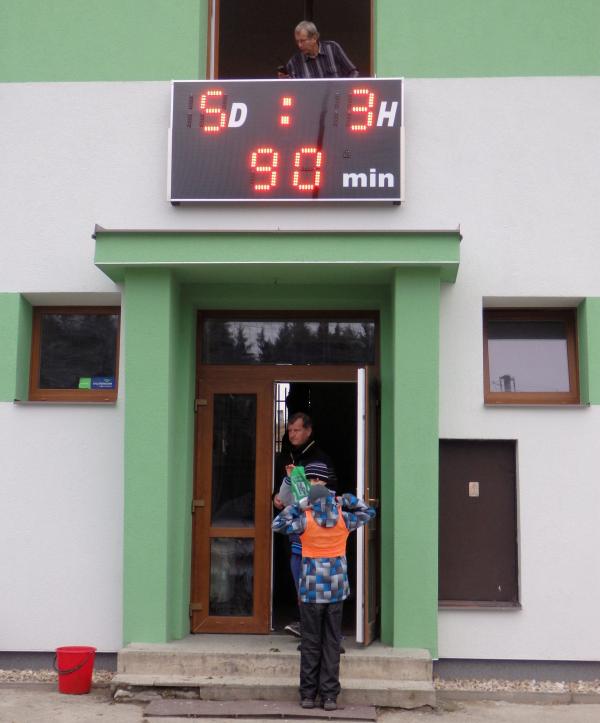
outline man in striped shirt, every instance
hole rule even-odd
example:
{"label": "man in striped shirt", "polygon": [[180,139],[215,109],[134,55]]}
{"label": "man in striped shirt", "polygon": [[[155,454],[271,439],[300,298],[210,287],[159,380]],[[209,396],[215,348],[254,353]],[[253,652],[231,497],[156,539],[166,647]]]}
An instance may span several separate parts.
{"label": "man in striped shirt", "polygon": [[295,27],[295,40],[299,50],[288,62],[285,68],[285,73],[279,73],[279,77],[302,78],[325,78],[354,77],[358,76],[358,70],[337,42],[321,40],[316,26],[311,21],[302,21]]}

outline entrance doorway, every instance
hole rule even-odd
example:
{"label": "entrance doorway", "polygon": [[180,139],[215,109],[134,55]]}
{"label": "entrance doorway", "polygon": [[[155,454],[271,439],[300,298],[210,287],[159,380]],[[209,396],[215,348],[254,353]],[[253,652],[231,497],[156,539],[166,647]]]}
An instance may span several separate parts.
{"label": "entrance doorway", "polygon": [[[313,418],[315,435],[321,447],[333,458],[338,478],[337,493],[349,491],[378,503],[376,411],[374,404],[368,405],[369,391],[377,388],[368,384],[366,370],[351,366],[293,366],[266,365],[262,366],[201,366],[198,386],[195,490],[194,495],[192,598],[190,609],[192,632],[268,633],[297,618],[294,587],[289,568],[289,553],[283,536],[272,536],[270,523],[274,514],[270,497],[281,482],[273,479],[274,459],[280,434],[275,434],[282,409],[289,414],[303,410]],[[349,636],[357,632],[357,641],[369,643],[376,633],[378,576],[377,523],[366,533],[352,535],[348,550],[352,596],[345,606],[344,628]]]}
{"label": "entrance doorway", "polygon": [[[293,382],[285,381],[276,383],[274,447],[277,451],[285,432],[288,418],[299,411],[308,414],[313,421],[313,436],[320,448],[332,458],[337,480],[331,487],[340,495],[346,492],[357,493],[356,439],[357,435],[357,382]],[[272,615],[272,630],[279,632],[289,623],[298,619],[298,611],[294,585],[289,564],[290,549],[288,540],[282,534],[273,534]],[[344,607],[343,631],[346,636],[354,636],[356,619],[356,534],[348,538],[347,555],[351,595]],[[274,490],[278,491],[281,480],[274,479]]]}

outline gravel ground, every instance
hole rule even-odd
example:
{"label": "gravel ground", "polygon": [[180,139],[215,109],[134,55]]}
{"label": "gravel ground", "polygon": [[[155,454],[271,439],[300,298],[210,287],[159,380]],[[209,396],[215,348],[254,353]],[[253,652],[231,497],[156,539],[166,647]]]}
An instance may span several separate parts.
{"label": "gravel ground", "polygon": [[600,680],[582,681],[582,680],[570,682],[566,681],[540,681],[533,679],[516,680],[500,679],[443,679],[435,678],[434,683],[437,690],[447,690],[493,692],[527,692],[564,693],[568,692],[575,693],[600,693]]}
{"label": "gravel ground", "polygon": [[[31,683],[38,682],[54,682],[58,680],[58,675],[55,670],[49,669],[31,670],[25,669],[0,669],[0,683],[21,682],[27,682]],[[109,683],[112,679],[114,673],[110,671],[94,670],[92,680],[94,684]]]}
{"label": "gravel ground", "polygon": [[[593,693],[600,694],[600,680],[580,681],[569,682],[565,681],[541,681],[533,679],[518,680],[496,679],[446,679],[434,678],[434,684],[438,690],[478,691],[485,692],[532,692],[561,693],[565,692],[578,693]],[[0,671],[0,682],[57,682],[57,673],[52,669],[33,670],[9,669]],[[112,671],[94,670],[93,677],[93,684],[110,683],[114,674]]]}

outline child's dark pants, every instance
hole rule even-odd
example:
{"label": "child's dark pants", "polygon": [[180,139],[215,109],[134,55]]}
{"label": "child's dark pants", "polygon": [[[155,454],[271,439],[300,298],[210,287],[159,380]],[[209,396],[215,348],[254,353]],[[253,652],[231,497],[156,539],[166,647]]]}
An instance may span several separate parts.
{"label": "child's dark pants", "polygon": [[319,692],[322,700],[329,698],[336,699],[340,691],[339,675],[341,635],[343,605],[343,601],[334,603],[300,603],[302,639],[301,646],[300,694],[302,699],[315,699]]}

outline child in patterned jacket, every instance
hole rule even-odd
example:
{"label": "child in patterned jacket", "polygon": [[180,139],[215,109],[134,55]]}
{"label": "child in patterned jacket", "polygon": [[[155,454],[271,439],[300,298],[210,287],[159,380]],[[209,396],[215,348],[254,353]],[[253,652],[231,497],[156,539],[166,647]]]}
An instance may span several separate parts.
{"label": "child in patterned jacket", "polygon": [[335,710],[340,689],[339,671],[343,601],[350,595],[345,551],[348,534],[370,521],[375,515],[375,510],[353,495],[348,493],[336,498],[335,492],[327,488],[323,480],[314,480],[308,496],[285,508],[272,522],[273,530],[288,535],[299,534],[302,545],[302,560],[299,590],[302,633],[300,683],[301,707],[312,708],[319,693],[324,710]]}

